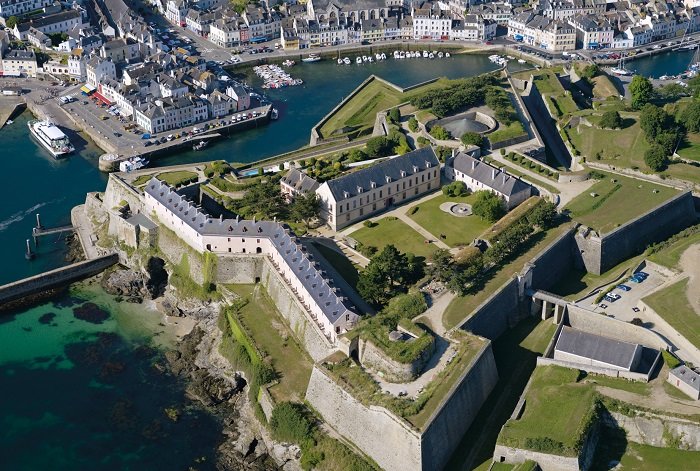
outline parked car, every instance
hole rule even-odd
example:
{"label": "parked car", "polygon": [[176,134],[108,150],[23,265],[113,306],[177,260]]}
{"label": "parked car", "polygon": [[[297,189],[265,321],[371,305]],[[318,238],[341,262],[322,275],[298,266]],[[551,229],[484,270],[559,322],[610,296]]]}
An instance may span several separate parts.
{"label": "parked car", "polygon": [[635,307],[632,308],[633,312],[637,313],[638,312],[641,310],[639,308],[635,306]]}
{"label": "parked car", "polygon": [[649,275],[649,274],[645,272],[641,271],[634,273],[634,276],[644,277],[642,278],[646,279]]}
{"label": "parked car", "polygon": [[642,277],[631,276],[628,280],[628,281],[639,284],[640,282],[641,284],[644,280],[644,278]]}
{"label": "parked car", "polygon": [[622,289],[621,290],[626,292],[631,290],[631,287],[628,286],[623,284],[621,284],[617,286],[618,289]]}
{"label": "parked car", "polygon": [[604,303],[600,303],[599,306],[601,309],[605,309],[609,306],[608,305]]}

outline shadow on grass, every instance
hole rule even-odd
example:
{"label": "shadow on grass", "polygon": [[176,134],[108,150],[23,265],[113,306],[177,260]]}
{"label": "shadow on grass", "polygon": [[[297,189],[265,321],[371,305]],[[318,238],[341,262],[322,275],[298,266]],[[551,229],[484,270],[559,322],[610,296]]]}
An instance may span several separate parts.
{"label": "shadow on grass", "polygon": [[536,365],[536,358],[541,354],[528,350],[520,345],[540,322],[538,318],[526,318],[493,342],[493,350],[499,376],[498,381],[448,463],[446,470],[455,470],[472,469],[487,460],[492,456],[497,438],[501,428],[511,415]]}
{"label": "shadow on grass", "polygon": [[621,129],[626,129],[632,126],[636,123],[636,120],[628,117],[629,118],[623,118],[622,120],[622,124],[620,128]]}
{"label": "shadow on grass", "polygon": [[601,429],[600,439],[598,443],[591,468],[593,470],[608,470],[615,469],[619,464],[627,448],[628,441],[624,430],[620,428],[610,428],[604,425]]}

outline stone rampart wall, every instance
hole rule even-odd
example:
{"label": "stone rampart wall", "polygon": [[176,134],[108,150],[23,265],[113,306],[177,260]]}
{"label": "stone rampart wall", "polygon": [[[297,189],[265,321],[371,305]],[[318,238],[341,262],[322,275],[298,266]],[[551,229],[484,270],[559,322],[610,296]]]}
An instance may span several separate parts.
{"label": "stone rampart wall", "polygon": [[564,233],[531,260],[532,270],[532,277],[531,286],[541,290],[547,290],[559,281],[565,275],[574,268],[574,260],[573,253],[574,245],[573,240],[574,228]]}
{"label": "stone rampart wall", "polygon": [[94,259],[80,262],[67,266],[0,286],[0,308],[7,303],[35,294],[69,284],[97,274],[118,262],[118,254],[110,254]]}
{"label": "stone rampart wall", "polygon": [[[700,451],[700,427],[699,423],[672,417],[657,415],[646,412],[641,415],[631,417],[615,412],[608,412],[603,415],[604,423],[609,426],[623,428],[626,432],[626,438],[634,442],[657,447],[676,447],[687,450]],[[680,441],[680,447],[674,443],[669,443],[669,438]]]}
{"label": "stone rampart wall", "polygon": [[494,460],[512,464],[518,464],[530,460],[536,461],[542,471],[579,471],[579,462],[577,457],[567,457],[542,453],[524,449],[508,447],[504,445],[497,444],[494,451]]}
{"label": "stone rampart wall", "polygon": [[388,471],[416,471],[433,468],[421,466],[421,435],[402,420],[381,407],[363,405],[331,379],[320,366],[314,366],[306,393],[306,399],[333,429],[356,445],[382,468]]}
{"label": "stone rampart wall", "polygon": [[498,381],[498,374],[490,340],[486,343],[472,361],[454,387],[446,396],[444,403],[439,406],[433,416],[429,419],[422,437],[421,451],[422,455],[422,468],[428,470],[443,469],[458,446],[467,430]]}
{"label": "stone rampart wall", "polygon": [[581,234],[577,234],[576,241],[581,257],[581,262],[589,273],[601,274],[629,257],[641,252],[650,244],[667,238],[697,221],[693,198],[691,192],[685,192],[675,197],[607,234],[596,236],[591,233],[586,238]]}
{"label": "stone rampart wall", "polygon": [[565,319],[571,327],[585,332],[608,337],[623,339],[628,342],[637,343],[649,347],[663,350],[669,347],[668,343],[661,337],[652,331],[638,326],[599,314],[571,304],[567,305],[567,311]]}
{"label": "stone rampart wall", "polygon": [[265,258],[262,265],[261,282],[266,288],[268,294],[284,319],[288,322],[290,329],[297,339],[314,361],[319,361],[327,357],[336,350],[335,346],[327,339],[303,308],[289,287],[274,267],[269,259]]}
{"label": "stone rampart wall", "polygon": [[[470,317],[462,324],[461,328],[480,336],[493,340],[497,338],[508,329],[510,325],[516,321],[519,316],[519,307],[520,303],[518,282],[517,278],[512,278],[507,282],[485,301],[480,306],[475,309],[474,314]],[[465,312],[465,316],[469,314]]]}
{"label": "stone rampart wall", "polygon": [[378,347],[373,342],[360,339],[359,344],[359,358],[362,366],[382,373],[388,381],[401,383],[411,381],[419,376],[428,361],[431,357],[434,351],[434,346],[424,351],[419,358],[412,362],[406,363],[402,363],[394,360],[387,355]]}

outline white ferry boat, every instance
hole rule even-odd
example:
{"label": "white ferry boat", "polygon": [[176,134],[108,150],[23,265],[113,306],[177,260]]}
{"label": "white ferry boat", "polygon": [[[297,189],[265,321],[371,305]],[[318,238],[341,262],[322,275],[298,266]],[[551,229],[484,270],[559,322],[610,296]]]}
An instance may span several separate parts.
{"label": "white ferry boat", "polygon": [[149,164],[148,160],[142,157],[133,157],[119,163],[119,168],[120,172],[129,172],[133,171],[138,170],[145,167]]}
{"label": "white ferry boat", "polygon": [[57,126],[48,120],[44,121],[36,120],[28,121],[28,126],[31,133],[42,145],[46,149],[51,153],[54,158],[58,158],[75,150],[68,138]]}

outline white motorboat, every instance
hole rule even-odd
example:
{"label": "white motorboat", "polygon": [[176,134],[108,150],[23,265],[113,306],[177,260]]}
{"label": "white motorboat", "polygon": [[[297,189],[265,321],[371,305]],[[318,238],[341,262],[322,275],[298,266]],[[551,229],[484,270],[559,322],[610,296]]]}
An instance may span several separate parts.
{"label": "white motorboat", "polygon": [[434,59],[434,57],[435,57],[433,53],[431,53],[433,52],[429,53],[428,57],[430,58],[428,59]]}
{"label": "white motorboat", "polygon": [[343,62],[346,66],[347,65],[351,64],[351,60],[347,57],[346,56],[343,60]]}
{"label": "white motorboat", "polygon": [[357,65],[358,63],[358,65],[361,64],[362,64],[362,58],[358,56],[355,61]]}
{"label": "white motorboat", "polygon": [[429,54],[427,53],[429,52],[424,50],[422,53],[422,57],[424,58],[428,58]]}
{"label": "white motorboat", "polygon": [[13,124],[13,120],[7,120],[5,124],[5,125],[9,125]]}
{"label": "white motorboat", "polygon": [[450,56],[451,56],[449,52],[446,52],[445,54],[445,58],[450,58]]}
{"label": "white motorboat", "polygon": [[149,161],[143,157],[133,157],[119,163],[119,172],[129,172],[133,171],[138,170],[145,167],[149,164]]}
{"label": "white motorboat", "polygon": [[437,58],[443,58],[444,55],[443,52],[439,51],[441,52],[438,52],[437,56],[439,57]]}
{"label": "white motorboat", "polygon": [[343,60],[340,58],[337,59],[337,64],[339,65],[343,64]]}
{"label": "white motorboat", "polygon": [[27,123],[31,134],[41,143],[43,147],[51,153],[54,158],[58,158],[75,150],[68,138],[57,126],[47,119],[46,121],[36,120],[32,120]]}
{"label": "white motorboat", "polygon": [[523,59],[518,59],[518,63],[523,64],[527,62]]}
{"label": "white motorboat", "polygon": [[197,143],[193,145],[193,150],[196,151],[202,150],[207,147],[208,143],[208,141],[207,141],[202,140]]}
{"label": "white motorboat", "polygon": [[279,113],[277,109],[273,108],[272,107],[271,114],[271,119],[273,120],[277,120],[279,117]]}
{"label": "white motorboat", "polygon": [[316,62],[321,60],[321,58],[318,54],[312,53],[307,57],[302,59],[303,62],[309,63]]}
{"label": "white motorboat", "polygon": [[385,53],[381,53],[381,60],[386,60],[387,57]]}
{"label": "white motorboat", "polygon": [[363,62],[367,62],[368,59],[367,56],[362,56],[362,60]]}

